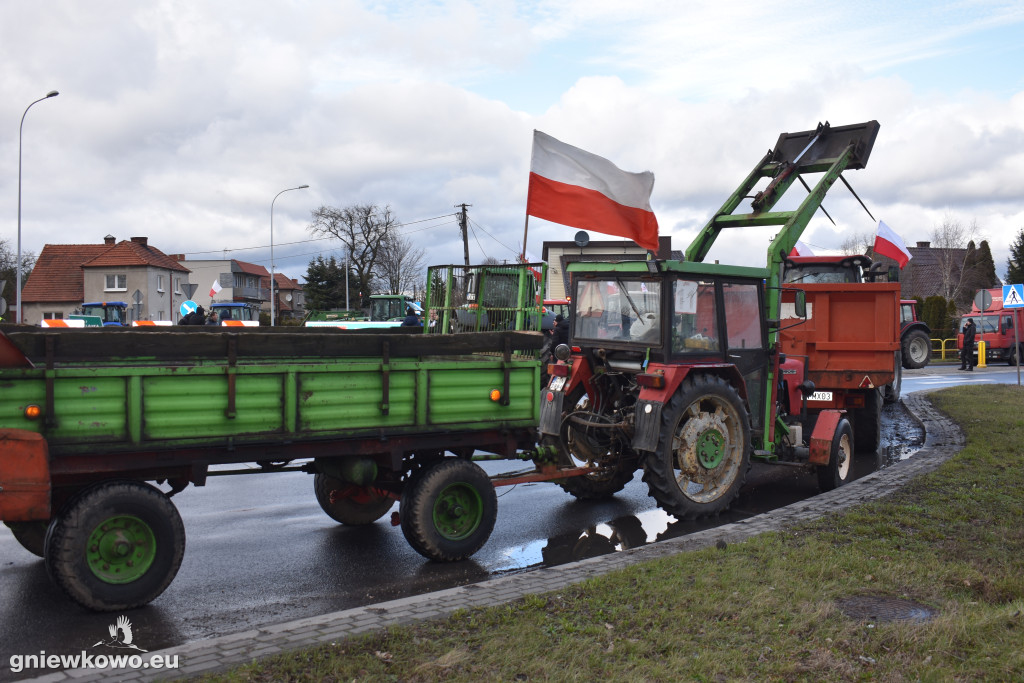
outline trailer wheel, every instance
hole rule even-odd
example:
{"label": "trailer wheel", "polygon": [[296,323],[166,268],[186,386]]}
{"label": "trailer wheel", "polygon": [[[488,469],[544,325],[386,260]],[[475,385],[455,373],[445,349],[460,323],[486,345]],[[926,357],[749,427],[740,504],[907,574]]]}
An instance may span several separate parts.
{"label": "trailer wheel", "polygon": [[927,334],[922,330],[917,329],[908,333],[902,342],[902,358],[903,366],[909,369],[918,369],[927,366],[930,360],[931,350],[931,343]]}
{"label": "trailer wheel", "polygon": [[184,527],[176,508],[162,492],[147,484],[134,481],[114,481],[96,485],[81,492],[69,502],[50,525],[45,544],[45,558],[49,575],[69,597],[85,607],[98,611],[122,610],[145,605],[160,595],[175,577],[184,555],[185,537]]}
{"label": "trailer wheel", "polygon": [[30,521],[26,522],[5,522],[5,524],[11,531],[15,538],[21,546],[31,553],[39,557],[44,557],[44,543],[49,523],[45,521]]}
{"label": "trailer wheel", "polygon": [[858,452],[874,452],[878,450],[881,440],[881,419],[882,399],[879,390],[870,390],[865,395],[865,407],[856,410],[853,416],[854,420],[853,424],[854,442]]}
{"label": "trailer wheel", "polygon": [[885,404],[890,404],[898,402],[901,394],[902,372],[902,353],[897,350],[894,364],[895,372],[895,377],[892,383],[886,385],[883,389],[883,399]]}
{"label": "trailer wheel", "polygon": [[680,519],[693,519],[717,514],[726,509],[739,493],[749,467],[751,437],[748,412],[736,390],[721,378],[708,375],[699,375],[687,379],[665,408],[663,415],[663,426],[657,452],[649,454],[644,463],[644,480],[648,485],[650,494],[662,508]]}
{"label": "trailer wheel", "polygon": [[[391,508],[394,502],[392,498],[380,495],[370,488],[354,485],[322,473],[317,473],[314,477],[314,488],[317,501],[328,516],[342,524],[355,526],[371,524],[385,515]],[[334,501],[330,501],[332,492],[335,492]]]}
{"label": "trailer wheel", "polygon": [[492,532],[497,516],[497,498],[494,487],[484,470],[472,462],[456,458],[449,458],[417,473],[404,489],[400,504],[401,527],[406,539],[417,552],[432,560],[448,562],[466,559],[482,547]]}
{"label": "trailer wheel", "polygon": [[854,446],[853,431],[848,420],[841,418],[833,436],[829,464],[817,467],[819,487],[823,492],[832,490],[845,484],[850,480],[854,453]]}
{"label": "trailer wheel", "polygon": [[556,464],[560,467],[596,466],[602,468],[592,473],[570,477],[558,482],[561,488],[579,500],[595,500],[608,498],[620,491],[632,480],[635,468],[626,466],[622,455],[611,452],[610,431],[606,429],[592,429],[572,424],[570,417],[575,412],[588,415],[595,419],[601,417],[589,412],[590,401],[583,387],[579,386],[572,394],[566,396],[563,405],[570,407],[563,411],[559,437],[545,436],[541,444],[555,446],[558,453]]}

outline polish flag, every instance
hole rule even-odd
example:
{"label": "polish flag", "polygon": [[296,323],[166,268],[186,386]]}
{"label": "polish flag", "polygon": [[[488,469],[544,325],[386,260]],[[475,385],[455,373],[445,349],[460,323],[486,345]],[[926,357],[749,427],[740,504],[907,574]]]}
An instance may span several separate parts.
{"label": "polish flag", "polygon": [[900,269],[903,269],[912,257],[905,244],[902,238],[883,222],[879,220],[875,243],[873,249],[875,253],[883,255],[893,259],[898,263]]}
{"label": "polish flag", "polygon": [[806,244],[798,240],[796,244],[788,256],[814,256],[812,249]]}
{"label": "polish flag", "polygon": [[210,295],[211,299],[222,289],[218,277],[213,283],[210,290]]}
{"label": "polish flag", "polygon": [[634,173],[624,172],[606,159],[564,143],[542,132],[534,130],[534,137],[526,214],[561,224],[631,239],[643,248],[654,251],[658,250],[658,224],[650,205],[654,177],[652,172]]}

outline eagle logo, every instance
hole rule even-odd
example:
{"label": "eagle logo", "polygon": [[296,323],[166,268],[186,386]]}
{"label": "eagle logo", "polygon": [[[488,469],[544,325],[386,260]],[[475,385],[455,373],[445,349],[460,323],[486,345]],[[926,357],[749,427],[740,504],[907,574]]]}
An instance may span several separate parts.
{"label": "eagle logo", "polygon": [[108,626],[108,630],[110,637],[108,640],[102,640],[93,645],[92,647],[103,645],[110,647],[125,649],[133,649],[144,653],[149,652],[133,644],[133,633],[130,620],[124,615],[120,615],[117,619],[115,623]]}

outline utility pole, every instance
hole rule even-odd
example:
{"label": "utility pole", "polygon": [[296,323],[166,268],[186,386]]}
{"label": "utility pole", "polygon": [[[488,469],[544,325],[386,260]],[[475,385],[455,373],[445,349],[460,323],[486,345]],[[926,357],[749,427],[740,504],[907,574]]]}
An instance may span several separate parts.
{"label": "utility pole", "polygon": [[470,265],[468,239],[468,234],[467,223],[468,225],[467,210],[468,204],[464,203],[455,206],[456,209],[461,207],[461,211],[459,215],[459,221],[464,247],[465,266]]}

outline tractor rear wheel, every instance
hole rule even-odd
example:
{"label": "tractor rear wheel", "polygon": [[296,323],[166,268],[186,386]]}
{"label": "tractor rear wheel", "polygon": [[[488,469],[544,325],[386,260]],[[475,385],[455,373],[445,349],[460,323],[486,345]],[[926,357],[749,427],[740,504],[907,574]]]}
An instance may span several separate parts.
{"label": "tractor rear wheel", "polygon": [[558,437],[546,435],[541,444],[555,446],[558,453],[556,464],[560,467],[598,467],[595,472],[567,478],[558,482],[562,489],[581,500],[596,500],[609,498],[621,490],[632,480],[635,468],[625,464],[623,457],[612,449],[612,434],[610,429],[592,425],[608,424],[611,420],[606,420],[600,415],[591,411],[590,399],[581,385],[564,398],[560,432]]}
{"label": "tractor rear wheel", "polygon": [[643,479],[648,485],[650,494],[663,509],[680,519],[692,519],[714,515],[726,510],[739,493],[748,470],[751,447],[750,419],[743,402],[735,388],[720,378],[710,375],[696,375],[687,379],[664,408],[662,430],[657,452],[651,453],[645,458]]}
{"label": "tractor rear wheel", "polygon": [[908,369],[918,369],[927,366],[930,360],[931,350],[931,342],[927,334],[920,329],[909,332],[902,341],[902,358],[903,366]]}

